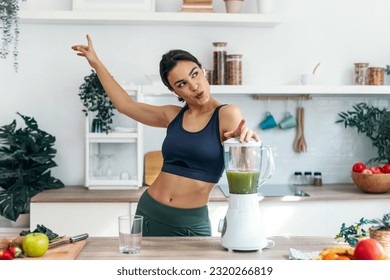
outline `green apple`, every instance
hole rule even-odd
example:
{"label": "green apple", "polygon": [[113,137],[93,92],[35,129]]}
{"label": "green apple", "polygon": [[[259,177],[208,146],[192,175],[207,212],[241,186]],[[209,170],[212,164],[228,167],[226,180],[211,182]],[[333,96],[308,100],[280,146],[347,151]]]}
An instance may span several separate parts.
{"label": "green apple", "polygon": [[27,234],[24,238],[22,242],[22,247],[24,254],[28,256],[29,257],[39,257],[45,254],[48,249],[49,244],[49,240],[46,234],[36,232],[38,233],[33,233]]}

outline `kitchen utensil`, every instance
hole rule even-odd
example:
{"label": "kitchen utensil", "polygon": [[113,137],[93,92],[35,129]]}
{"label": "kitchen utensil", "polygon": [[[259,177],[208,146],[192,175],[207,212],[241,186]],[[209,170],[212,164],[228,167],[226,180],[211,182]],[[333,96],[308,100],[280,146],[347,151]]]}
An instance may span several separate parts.
{"label": "kitchen utensil", "polygon": [[301,120],[301,136],[300,141],[298,147],[299,145],[300,152],[306,152],[307,150],[307,144],[304,135],[304,109],[305,108],[301,107],[301,112],[300,116]]}
{"label": "kitchen utensil", "polygon": [[298,121],[297,126],[297,133],[296,138],[294,142],[294,149],[296,152],[300,152],[299,147],[299,142],[302,136],[301,116],[301,107],[298,107],[297,110],[297,117]]}
{"label": "kitchen utensil", "polygon": [[[225,166],[229,189],[229,206],[225,218],[220,220],[218,231],[221,232],[221,242],[223,247],[229,250],[246,251],[260,250],[273,247],[275,243],[271,240],[267,240],[260,211],[258,195],[258,187],[262,185],[273,176],[274,164],[272,151],[270,147],[265,145],[260,141],[255,141],[252,139],[248,142],[240,143],[237,138],[231,138],[223,143]],[[264,165],[261,163],[266,163],[265,171],[261,170]]]}
{"label": "kitchen utensil", "polygon": [[84,234],[77,235],[61,241],[49,244],[49,249],[59,246],[63,245],[77,242],[88,238],[89,237],[88,233],[84,233]]}
{"label": "kitchen utensil", "polygon": [[297,112],[298,118],[297,135],[294,144],[294,150],[298,153],[302,152],[306,152],[307,148],[306,139],[305,141],[304,134],[304,108],[302,107],[298,107]]}

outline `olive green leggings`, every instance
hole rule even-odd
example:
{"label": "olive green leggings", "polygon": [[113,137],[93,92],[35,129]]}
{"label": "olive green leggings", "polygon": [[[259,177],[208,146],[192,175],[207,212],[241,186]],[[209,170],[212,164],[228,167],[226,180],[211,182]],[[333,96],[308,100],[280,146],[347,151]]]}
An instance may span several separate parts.
{"label": "olive green leggings", "polygon": [[143,236],[211,236],[211,225],[208,213],[208,207],[204,206],[199,208],[177,208],[168,206],[160,203],[151,197],[146,190],[142,195],[138,203],[136,214],[143,216]]}

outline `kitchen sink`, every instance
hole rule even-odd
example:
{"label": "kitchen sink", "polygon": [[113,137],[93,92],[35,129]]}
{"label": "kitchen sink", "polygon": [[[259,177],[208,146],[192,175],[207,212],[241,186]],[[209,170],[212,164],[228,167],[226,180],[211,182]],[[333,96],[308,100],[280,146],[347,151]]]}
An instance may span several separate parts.
{"label": "kitchen sink", "polygon": [[[302,190],[297,186],[291,185],[262,185],[258,190],[258,194],[259,196],[270,197],[279,197],[290,196],[309,197],[310,195]],[[229,189],[227,184],[218,184],[217,186],[222,192],[225,197],[229,197]]]}

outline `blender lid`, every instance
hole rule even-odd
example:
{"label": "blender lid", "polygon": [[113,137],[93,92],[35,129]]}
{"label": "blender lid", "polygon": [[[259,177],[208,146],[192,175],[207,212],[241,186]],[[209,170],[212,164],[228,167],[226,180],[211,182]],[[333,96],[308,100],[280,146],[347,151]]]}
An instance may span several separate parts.
{"label": "blender lid", "polygon": [[263,142],[261,141],[257,141],[252,138],[247,142],[243,141],[245,142],[240,143],[239,141],[239,137],[233,137],[235,138],[231,138],[223,142],[223,145],[232,145],[244,147],[251,146],[262,146],[263,144]]}

